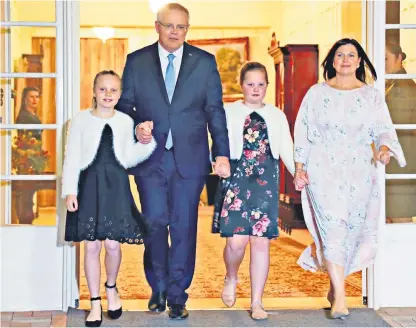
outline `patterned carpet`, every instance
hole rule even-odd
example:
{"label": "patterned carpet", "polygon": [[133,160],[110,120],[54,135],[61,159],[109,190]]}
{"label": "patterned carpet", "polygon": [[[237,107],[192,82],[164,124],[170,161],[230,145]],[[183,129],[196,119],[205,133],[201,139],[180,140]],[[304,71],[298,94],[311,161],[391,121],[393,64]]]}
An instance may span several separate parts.
{"label": "patterned carpet", "polygon": [[[330,283],[325,273],[313,273],[305,271],[296,264],[299,255],[306,246],[288,237],[283,236],[271,242],[271,263],[269,276],[264,295],[265,298],[288,297],[325,297]],[[211,207],[201,207],[200,212],[198,231],[198,240],[196,270],[193,282],[188,292],[191,298],[218,298],[221,291],[225,269],[222,257],[222,253],[224,245],[224,239],[210,233],[212,209]],[[144,275],[142,262],[143,246],[122,245],[123,258],[118,281],[118,287],[122,298],[131,300],[136,299],[147,299],[151,292]],[[239,273],[238,298],[250,298],[249,265],[249,250],[248,248]],[[356,273],[348,278],[346,286],[347,296],[361,296],[361,273]],[[83,261],[81,261],[80,299],[89,299],[89,294],[83,270]],[[105,272],[103,267],[102,274],[102,286],[105,281]],[[83,257],[83,250],[81,246],[81,260]],[[102,264],[104,261],[104,252],[102,252]],[[105,295],[103,285],[101,295]]]}

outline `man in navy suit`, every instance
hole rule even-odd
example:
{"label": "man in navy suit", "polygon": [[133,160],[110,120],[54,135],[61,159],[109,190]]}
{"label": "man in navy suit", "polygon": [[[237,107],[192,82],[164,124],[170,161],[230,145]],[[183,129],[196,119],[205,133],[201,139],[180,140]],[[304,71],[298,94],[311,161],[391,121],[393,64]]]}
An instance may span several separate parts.
{"label": "man in navy suit", "polygon": [[[149,301],[149,310],[153,312],[164,312],[168,303],[170,319],[183,319],[189,316],[185,306],[188,296],[185,291],[190,285],[193,277],[195,265],[198,206],[205,179],[211,168],[209,157],[208,128],[213,141],[212,156],[215,161],[215,171],[220,176],[225,177],[229,176],[229,143],[225,114],[222,101],[222,85],[214,56],[185,42],[185,38],[189,27],[189,11],[180,4],[171,3],[158,10],[155,27],[159,37],[158,42],[138,50],[128,55],[123,74],[123,92],[117,108],[131,116],[135,122],[135,133],[138,140],[143,143],[148,143],[154,136],[159,146],[147,161],[129,171],[134,175],[140,197],[143,214],[147,217],[152,228],[151,233],[145,240],[144,266],[146,277],[152,289],[152,295]],[[171,246],[167,240],[170,233]]]}

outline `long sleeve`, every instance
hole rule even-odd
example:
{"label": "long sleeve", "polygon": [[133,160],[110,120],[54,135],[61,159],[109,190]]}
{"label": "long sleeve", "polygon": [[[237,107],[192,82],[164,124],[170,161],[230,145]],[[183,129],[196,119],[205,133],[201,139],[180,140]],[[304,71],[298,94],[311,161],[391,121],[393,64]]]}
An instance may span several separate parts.
{"label": "long sleeve", "polygon": [[292,138],[290,132],[289,125],[286,116],[282,114],[281,118],[280,131],[280,139],[279,137],[280,143],[279,148],[280,154],[279,154],[283,161],[286,167],[293,176],[295,171],[294,154],[294,150],[293,152],[294,147]]}
{"label": "long sleeve", "polygon": [[311,91],[309,90],[303,99],[295,122],[294,133],[294,161],[301,163],[306,164],[307,160],[309,156],[310,146],[310,142],[308,139],[308,135],[309,121],[308,114],[309,100]]}
{"label": "long sleeve", "polygon": [[373,126],[372,137],[377,149],[384,145],[388,147],[400,166],[402,167],[406,166],[406,162],[402,148],[398,140],[397,134],[394,128],[387,105],[382,96],[380,92],[377,91],[375,103],[375,114],[376,120]]}
{"label": "long sleeve", "polygon": [[80,171],[81,150],[81,122],[79,121],[80,117],[76,115],[71,121],[69,131],[67,137],[66,149],[65,154],[62,177],[62,197],[64,198],[69,195],[78,195],[78,184]]}
{"label": "long sleeve", "polygon": [[214,159],[219,156],[230,157],[229,142],[226,118],[222,100],[222,87],[219,74],[214,57],[213,56],[210,64],[211,68],[210,76],[208,81],[207,88],[206,103],[205,110],[208,122],[208,128],[213,142],[212,149],[212,154]]}
{"label": "long sleeve", "polygon": [[153,137],[149,144],[143,144],[139,142],[135,142],[133,130],[133,120],[128,117],[128,124],[125,128],[124,156],[127,168],[133,167],[149,158],[151,154],[152,154],[156,147],[156,142]]}

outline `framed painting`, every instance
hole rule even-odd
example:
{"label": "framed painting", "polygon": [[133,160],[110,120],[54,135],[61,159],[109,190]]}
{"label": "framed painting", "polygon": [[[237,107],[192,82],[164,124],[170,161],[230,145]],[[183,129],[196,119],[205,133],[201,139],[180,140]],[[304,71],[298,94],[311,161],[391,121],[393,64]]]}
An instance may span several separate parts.
{"label": "framed painting", "polygon": [[237,38],[223,38],[213,39],[191,40],[186,40],[190,44],[196,46],[214,55],[216,59],[221,79],[223,92],[223,102],[232,102],[243,98],[239,82],[239,75],[241,66],[249,60],[249,37],[239,37]]}

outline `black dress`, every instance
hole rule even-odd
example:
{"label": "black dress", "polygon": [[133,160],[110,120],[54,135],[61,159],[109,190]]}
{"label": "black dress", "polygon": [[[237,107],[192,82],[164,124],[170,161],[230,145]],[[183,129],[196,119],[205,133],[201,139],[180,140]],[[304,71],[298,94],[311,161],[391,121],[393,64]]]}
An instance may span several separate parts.
{"label": "black dress", "polygon": [[216,196],[212,233],[220,233],[222,237],[231,237],[236,234],[263,237],[270,239],[278,238],[278,201],[279,173],[279,161],[273,158],[270,147],[266,124],[262,116],[254,112],[245,119],[243,136],[244,140],[243,153],[240,160],[231,161],[231,177],[221,180]]}
{"label": "black dress", "polygon": [[65,240],[78,242],[84,240],[91,241],[108,239],[131,244],[141,244],[147,229],[144,219],[135,205],[130,189],[128,174],[125,168],[117,161],[113,148],[113,133],[111,127],[106,124],[103,130],[98,150],[94,161],[85,169],[81,171],[78,186],[78,210],[74,212],[67,212]]}
{"label": "black dress", "polygon": [[[42,124],[41,120],[39,118],[36,114],[33,114],[27,110],[21,109],[17,117],[16,122],[18,124]],[[30,132],[34,138],[40,141],[42,140],[42,130],[19,130],[19,133],[23,133]]]}

